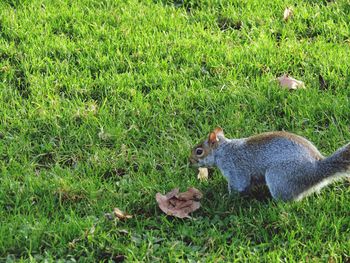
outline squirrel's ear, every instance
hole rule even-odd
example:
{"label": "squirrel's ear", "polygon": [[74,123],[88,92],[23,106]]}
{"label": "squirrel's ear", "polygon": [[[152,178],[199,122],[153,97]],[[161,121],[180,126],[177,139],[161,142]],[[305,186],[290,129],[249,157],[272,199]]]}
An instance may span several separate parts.
{"label": "squirrel's ear", "polygon": [[222,128],[220,127],[216,127],[218,128],[215,128],[213,132],[218,136],[223,136],[224,138],[224,133]]}
{"label": "squirrel's ear", "polygon": [[216,133],[212,132],[209,134],[209,136],[208,140],[210,144],[214,144],[217,143],[218,139],[216,135]]}

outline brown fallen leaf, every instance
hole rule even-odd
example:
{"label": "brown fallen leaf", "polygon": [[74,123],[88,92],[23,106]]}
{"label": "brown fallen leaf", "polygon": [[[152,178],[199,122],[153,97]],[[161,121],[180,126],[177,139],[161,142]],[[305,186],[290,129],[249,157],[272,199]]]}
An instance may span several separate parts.
{"label": "brown fallen leaf", "polygon": [[113,212],[116,218],[124,220],[122,219],[128,219],[132,218],[132,215],[130,215],[124,212],[117,208],[114,208]]}
{"label": "brown fallen leaf", "polygon": [[328,88],[328,84],[325,80],[321,74],[319,74],[319,79],[320,89],[323,90],[327,90]]}
{"label": "brown fallen leaf", "polygon": [[197,178],[201,181],[207,181],[208,179],[208,169],[206,168],[201,168],[203,167],[199,168],[198,167],[199,172],[197,176]]}
{"label": "brown fallen leaf", "polygon": [[188,214],[200,208],[200,204],[199,199],[201,199],[203,195],[200,191],[194,188],[188,188],[187,192],[179,193],[179,188],[176,188],[171,191],[165,195],[158,193],[156,195],[156,199],[161,210],[168,215],[174,216],[180,218],[192,218]]}
{"label": "brown fallen leaf", "polygon": [[305,88],[305,86],[303,82],[295,79],[291,77],[287,74],[285,74],[280,77],[277,78],[278,81],[281,86],[282,87],[289,88],[287,89],[294,90],[300,88]]}
{"label": "brown fallen leaf", "polygon": [[113,213],[106,213],[105,216],[108,220],[113,220],[115,218],[122,220],[128,219],[132,218],[132,215],[130,215],[122,211],[118,208],[114,208]]}
{"label": "brown fallen leaf", "polygon": [[284,10],[284,12],[283,17],[284,21],[288,21],[290,17],[291,18],[293,14],[293,9],[288,7]]}

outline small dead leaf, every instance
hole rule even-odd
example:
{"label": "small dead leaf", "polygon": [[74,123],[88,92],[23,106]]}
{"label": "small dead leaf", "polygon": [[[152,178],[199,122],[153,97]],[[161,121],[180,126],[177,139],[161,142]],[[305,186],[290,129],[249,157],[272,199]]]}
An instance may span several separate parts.
{"label": "small dead leaf", "polygon": [[319,74],[319,79],[320,89],[323,90],[327,90],[328,88],[328,84],[325,80],[321,74]]}
{"label": "small dead leaf", "polygon": [[111,220],[115,219],[116,218],[122,220],[128,219],[132,218],[132,215],[130,215],[122,211],[118,208],[114,208],[113,213],[106,213],[104,214],[106,218],[106,219]]}
{"label": "small dead leaf", "polygon": [[118,208],[114,208],[113,212],[115,217],[122,220],[127,219],[133,218],[132,217],[132,215],[130,215],[122,211]]}
{"label": "small dead leaf", "polygon": [[293,12],[292,8],[287,7],[284,11],[283,17],[284,21],[287,21],[292,17],[293,13]]}
{"label": "small dead leaf", "polygon": [[281,86],[287,88],[291,90],[295,90],[299,88],[305,88],[304,82],[297,80],[291,77],[286,74],[285,74],[282,76],[277,78],[278,81]]}
{"label": "small dead leaf", "polygon": [[208,179],[208,169],[206,168],[198,168],[199,172],[197,176],[197,178],[201,181],[207,181]]}
{"label": "small dead leaf", "polygon": [[188,214],[200,208],[200,204],[199,199],[201,199],[203,195],[200,191],[194,188],[188,188],[187,192],[179,193],[179,188],[176,188],[171,191],[165,195],[158,193],[156,195],[156,199],[161,210],[168,215],[174,216],[180,218],[192,218]]}

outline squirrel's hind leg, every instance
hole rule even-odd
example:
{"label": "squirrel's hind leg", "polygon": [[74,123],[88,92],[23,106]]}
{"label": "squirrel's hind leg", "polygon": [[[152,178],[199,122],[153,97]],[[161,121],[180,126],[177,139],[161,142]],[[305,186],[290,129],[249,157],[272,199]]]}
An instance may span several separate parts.
{"label": "squirrel's hind leg", "polygon": [[291,191],[290,187],[289,182],[283,178],[281,178],[281,175],[285,174],[285,171],[275,169],[277,170],[269,171],[266,174],[266,184],[268,187],[272,197],[276,200],[290,201],[294,199],[296,195],[293,195],[293,191]]}
{"label": "squirrel's hind leg", "polygon": [[269,189],[271,194],[274,199],[286,201],[299,200],[300,195],[310,187],[313,183],[313,178],[314,168],[313,164],[309,163],[295,161],[289,162],[281,163],[267,170],[265,175],[266,183]]}

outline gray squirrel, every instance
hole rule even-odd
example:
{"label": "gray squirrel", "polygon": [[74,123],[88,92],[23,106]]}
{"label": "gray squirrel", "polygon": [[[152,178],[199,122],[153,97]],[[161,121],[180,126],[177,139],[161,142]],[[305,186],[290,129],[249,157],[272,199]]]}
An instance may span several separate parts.
{"label": "gray squirrel", "polygon": [[248,193],[254,182],[265,183],[274,199],[286,201],[295,200],[299,200],[308,195],[322,188],[335,180],[350,176],[350,143],[339,149],[332,155],[325,158],[310,141],[300,136],[291,133],[280,131],[263,133],[252,137],[237,139],[229,139],[225,138],[222,128],[217,128],[209,134],[208,139],[194,147],[191,153],[190,162],[197,167],[218,167],[228,182],[228,188],[230,194],[232,189],[242,193]]}

